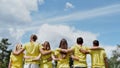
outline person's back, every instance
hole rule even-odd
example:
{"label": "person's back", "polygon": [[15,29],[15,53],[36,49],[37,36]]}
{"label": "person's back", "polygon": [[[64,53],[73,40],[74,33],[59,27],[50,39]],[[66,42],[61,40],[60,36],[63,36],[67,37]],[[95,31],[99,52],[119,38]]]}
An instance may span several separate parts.
{"label": "person's back", "polygon": [[69,68],[69,63],[70,53],[67,53],[64,58],[62,56],[58,48],[58,51],[56,48],[55,54],[58,59],[59,57],[59,60],[57,62],[57,68]]}
{"label": "person's back", "polygon": [[23,64],[23,58],[24,54],[22,53],[19,55],[18,56],[14,55],[11,53],[10,60],[12,65],[11,68],[22,68]]}
{"label": "person's back", "polygon": [[106,60],[107,58],[105,51],[103,48],[99,47],[99,41],[98,40],[94,40],[93,42],[93,46],[90,51],[91,59],[92,64],[92,68],[108,68],[108,65]]}
{"label": "person's back", "polygon": [[70,53],[65,53],[60,51],[60,49],[68,49],[68,44],[66,39],[62,39],[60,42],[59,47],[57,50],[56,48],[55,55],[56,56],[58,60],[57,61],[57,68],[70,68],[69,63]]}
{"label": "person's back", "polygon": [[104,49],[100,48],[102,49],[99,49],[91,50],[91,54],[90,52],[91,56],[92,64],[92,68],[98,67],[103,68],[105,68],[105,64],[104,59],[106,56]]}
{"label": "person's back", "polygon": [[[36,42],[28,42],[30,43],[26,43],[23,48],[25,49],[26,53],[25,54],[26,56],[30,56],[34,58],[38,56],[40,54],[39,47],[40,49],[40,44]],[[32,63],[39,64],[39,61],[33,61],[30,59],[25,59],[25,63]]]}
{"label": "person's back", "polygon": [[81,52],[80,53],[80,49],[88,50],[88,47],[84,46],[81,46],[76,44],[76,46],[75,44],[72,48],[74,51],[74,56],[78,58],[80,60],[74,60],[74,67],[87,67],[86,56],[87,55]]}
{"label": "person's back", "polygon": [[[15,55],[12,53],[11,52],[10,58],[9,67],[7,68],[23,68],[23,59],[24,53],[20,53],[19,55]],[[21,44],[17,44],[16,47],[16,49],[14,50],[19,51],[22,47],[22,45]]]}
{"label": "person's back", "polygon": [[82,37],[78,37],[77,40],[77,44],[76,44],[70,48],[73,50],[73,54],[72,57],[74,61],[73,64],[74,62],[74,67],[77,68],[87,68],[86,55],[86,54],[81,51],[81,49],[87,52],[89,49],[88,47],[82,45],[83,43],[83,38]]}
{"label": "person's back", "polygon": [[[50,54],[42,55],[41,54],[40,61],[40,68],[53,68],[52,65],[52,57],[53,53],[48,53]],[[51,44],[47,41],[45,41],[43,45],[43,51],[50,51],[51,50],[50,45]]]}
{"label": "person's back", "polygon": [[24,68],[39,68],[39,60],[33,60],[34,58],[39,56],[40,54],[40,48],[42,48],[42,46],[40,45],[41,44],[36,42],[37,38],[37,36],[35,35],[31,35],[30,40],[30,42],[26,43],[23,48],[24,51],[25,49],[25,56],[32,57],[30,58],[25,58],[25,61]]}

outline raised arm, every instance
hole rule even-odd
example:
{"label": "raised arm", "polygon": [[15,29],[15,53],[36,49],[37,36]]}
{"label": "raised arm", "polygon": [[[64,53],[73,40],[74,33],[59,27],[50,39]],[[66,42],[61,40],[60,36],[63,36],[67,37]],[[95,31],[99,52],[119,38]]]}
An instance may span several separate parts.
{"label": "raised arm", "polygon": [[81,52],[85,54],[89,54],[89,51],[88,50],[80,49],[80,53]]}
{"label": "raised arm", "polygon": [[73,49],[63,49],[59,48],[59,51],[66,53],[74,52],[73,51]]}
{"label": "raised arm", "polygon": [[40,52],[42,55],[46,55],[52,53],[52,51],[51,50],[47,51],[44,51],[43,48],[40,48]]}
{"label": "raised arm", "polygon": [[13,53],[14,55],[18,55],[24,51],[23,47],[22,49],[21,49],[18,51],[14,50]]}

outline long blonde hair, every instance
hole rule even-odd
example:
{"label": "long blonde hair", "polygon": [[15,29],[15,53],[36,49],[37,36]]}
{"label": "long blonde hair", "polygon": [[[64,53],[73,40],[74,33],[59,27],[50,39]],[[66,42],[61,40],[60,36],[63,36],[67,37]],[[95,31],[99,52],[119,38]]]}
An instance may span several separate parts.
{"label": "long blonde hair", "polygon": [[19,44],[16,44],[15,50],[17,51],[21,49],[22,48],[22,44],[18,43]]}

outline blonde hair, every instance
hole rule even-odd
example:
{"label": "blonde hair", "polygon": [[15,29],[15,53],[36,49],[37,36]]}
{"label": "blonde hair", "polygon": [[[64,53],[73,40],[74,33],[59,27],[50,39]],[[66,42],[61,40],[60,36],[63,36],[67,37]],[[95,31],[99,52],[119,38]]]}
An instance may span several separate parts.
{"label": "blonde hair", "polygon": [[22,45],[23,44],[18,43],[17,45],[16,43],[16,47],[15,50],[17,51],[21,49]]}

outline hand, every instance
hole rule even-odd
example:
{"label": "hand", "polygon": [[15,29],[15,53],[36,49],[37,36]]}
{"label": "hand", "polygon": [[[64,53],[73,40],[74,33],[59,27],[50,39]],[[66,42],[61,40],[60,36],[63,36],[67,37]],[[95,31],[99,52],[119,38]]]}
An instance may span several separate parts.
{"label": "hand", "polygon": [[48,58],[47,57],[47,61],[52,61],[52,57]]}
{"label": "hand", "polygon": [[71,57],[74,61],[75,60],[79,61],[79,58],[75,56],[71,55]]}
{"label": "hand", "polygon": [[79,61],[79,58],[78,57],[74,57],[73,60],[75,60]]}
{"label": "hand", "polygon": [[83,53],[87,52],[85,50],[81,48],[79,51]]}

